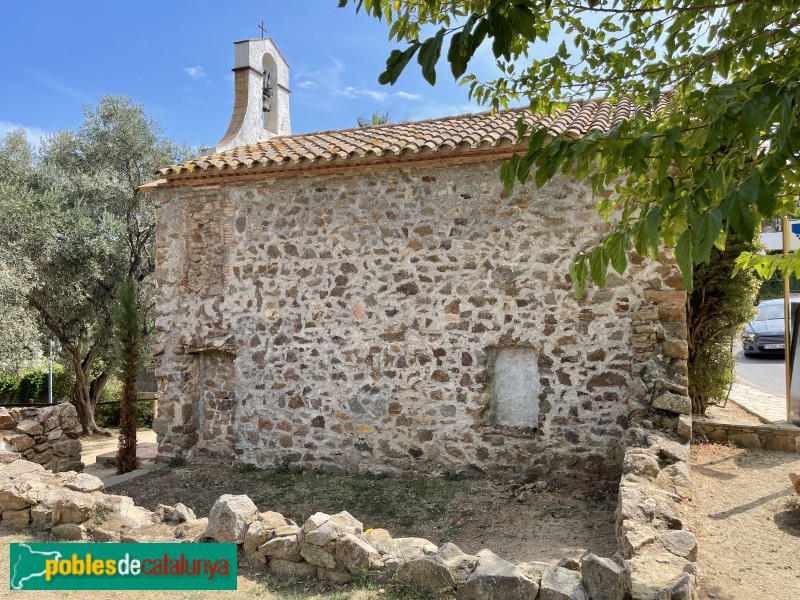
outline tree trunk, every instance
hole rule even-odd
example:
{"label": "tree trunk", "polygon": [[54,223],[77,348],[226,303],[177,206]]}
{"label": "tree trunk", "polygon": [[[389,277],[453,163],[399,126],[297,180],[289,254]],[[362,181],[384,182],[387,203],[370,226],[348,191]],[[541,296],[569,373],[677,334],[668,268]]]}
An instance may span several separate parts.
{"label": "tree trunk", "polygon": [[70,353],[76,377],[75,382],[74,392],[76,407],[81,425],[83,426],[83,435],[90,435],[96,434],[107,435],[112,435],[108,431],[98,426],[95,421],[94,412],[96,401],[92,402],[92,397],[90,391],[89,373],[91,369],[91,365],[82,360],[80,354],[70,349]]}
{"label": "tree trunk", "polygon": [[708,399],[701,395],[695,395],[691,397],[692,407],[692,415],[704,415],[706,411],[708,404]]}
{"label": "tree trunk", "polygon": [[136,418],[137,392],[136,384],[137,372],[136,357],[126,356],[123,374],[123,392],[120,402],[120,427],[118,440],[118,448],[116,460],[118,475],[135,470],[138,466],[136,453],[137,435],[137,422]]}

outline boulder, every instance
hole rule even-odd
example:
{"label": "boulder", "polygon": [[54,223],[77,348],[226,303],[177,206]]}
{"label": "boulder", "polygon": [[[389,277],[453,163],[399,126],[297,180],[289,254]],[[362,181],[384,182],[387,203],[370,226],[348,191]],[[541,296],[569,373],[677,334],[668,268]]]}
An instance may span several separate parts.
{"label": "boulder", "polygon": [[800,470],[798,471],[793,471],[789,472],[789,478],[797,494],[800,494]]}
{"label": "boulder", "polygon": [[644,451],[635,452],[630,450],[625,455],[623,465],[623,472],[626,476],[630,475],[654,478],[658,475],[660,468],[658,460],[652,455]]}
{"label": "boulder", "polygon": [[0,430],[8,430],[16,428],[16,422],[5,407],[0,407]]}
{"label": "boulder", "polygon": [[29,508],[26,508],[18,510],[4,510],[2,513],[2,523],[3,527],[15,529],[27,529],[30,523],[31,517]]}
{"label": "boulder", "polygon": [[446,562],[439,555],[430,555],[400,564],[395,576],[397,580],[404,582],[435,595],[451,591],[456,588],[456,581]]}
{"label": "boulder", "polygon": [[46,474],[46,469],[42,466],[20,458],[19,458],[0,467],[0,477],[16,478],[22,475],[41,474]]}
{"label": "boulder", "polygon": [[250,523],[254,521],[258,514],[258,509],[251,499],[245,495],[226,495],[220,497],[213,505],[208,518],[208,525],[204,534],[208,538],[224,543],[243,543],[245,534]]}
{"label": "boulder", "polygon": [[334,525],[329,521],[327,521],[315,529],[314,529],[305,533],[304,537],[304,541],[311,544],[319,546],[324,546],[338,538],[338,534]]}
{"label": "boulder", "polygon": [[242,550],[245,556],[249,559],[254,559],[259,562],[266,563],[265,555],[258,551],[261,547],[273,537],[273,531],[267,528],[261,520],[256,520],[249,525],[245,535]]}
{"label": "boulder", "polygon": [[16,431],[27,435],[33,437],[40,435],[45,431],[41,423],[36,419],[26,419],[19,422],[16,427]]}
{"label": "boulder", "polygon": [[62,489],[57,492],[55,501],[52,506],[52,523],[55,525],[63,523],[74,523],[79,524],[84,522],[89,518],[96,503],[94,497],[88,494]]}
{"label": "boulder", "polygon": [[300,547],[300,556],[307,562],[313,565],[329,569],[334,569],[336,566],[336,562],[334,556],[329,552],[321,547],[307,543],[303,543]]}
{"label": "boulder", "polygon": [[71,541],[82,541],[85,537],[85,531],[82,526],[74,523],[64,523],[53,526],[51,533],[57,539]]}
{"label": "boulder", "polygon": [[588,553],[582,558],[581,567],[582,580],[593,600],[626,600],[629,596],[631,588],[631,581],[630,572],[623,566],[608,558],[601,557]]}
{"label": "boulder", "polygon": [[515,565],[502,559],[488,550],[481,550],[477,555],[478,562],[474,572],[464,584],[459,589],[459,597],[471,600],[527,600],[531,598],[536,598],[539,588],[537,582],[529,578]]}
{"label": "boulder", "polygon": [[682,414],[679,417],[677,427],[677,434],[681,437],[687,440],[691,440],[693,431],[693,421],[691,416]]}
{"label": "boulder", "polygon": [[665,392],[658,396],[653,402],[653,407],[659,409],[679,414],[691,415],[691,402],[690,397],[669,392]]}
{"label": "boulder", "polygon": [[196,518],[195,513],[190,509],[181,503],[178,503],[173,506],[159,504],[154,511],[155,515],[163,522],[168,522],[181,523],[195,520]]}
{"label": "boulder", "polygon": [[89,493],[98,491],[103,492],[105,488],[103,482],[98,477],[88,474],[81,473],[74,475],[65,481],[64,480],[64,485],[66,488],[81,492]]}
{"label": "boulder", "polygon": [[263,555],[268,557],[290,562],[297,562],[301,560],[300,550],[300,546],[297,535],[291,535],[289,536],[277,537],[269,540],[258,548],[258,552]]}
{"label": "boulder", "polygon": [[36,506],[31,507],[31,528],[35,531],[44,531],[52,526],[52,510],[41,504]]}
{"label": "boulder", "polygon": [[304,524],[302,528],[303,533],[307,533],[313,530],[318,528],[330,519],[330,515],[321,512],[317,512],[310,517]]}
{"label": "boulder", "polygon": [[22,453],[34,447],[35,441],[29,436],[23,433],[12,433],[4,435],[4,440],[8,446],[8,449]]}
{"label": "boulder", "polygon": [[691,499],[693,494],[692,489],[693,486],[688,466],[685,462],[677,462],[661,470],[656,480],[657,484],[664,488],[675,492],[684,498]]}
{"label": "boulder", "polygon": [[316,578],[317,572],[317,567],[311,564],[304,562],[293,562],[275,558],[270,560],[268,564],[268,571],[273,575],[281,579],[294,580],[303,580]]}
{"label": "boulder", "polygon": [[352,573],[363,573],[367,571],[371,568],[379,568],[383,566],[383,562],[377,550],[366,542],[350,533],[346,533],[337,540],[335,548],[335,556],[336,560],[343,568]]}
{"label": "boulder", "polygon": [[0,492],[0,511],[18,510],[25,509],[32,505],[36,504],[36,501],[31,493],[31,486],[30,482],[22,481],[16,481],[4,485]]}
{"label": "boulder", "polygon": [[566,557],[561,559],[557,562],[555,566],[575,571],[581,571],[581,564],[576,560],[570,557]]}
{"label": "boulder", "polygon": [[445,543],[438,550],[437,555],[443,559],[459,585],[463,583],[472,575],[478,562],[478,557],[464,553],[459,547],[452,543]]}
{"label": "boulder", "polygon": [[545,571],[542,575],[538,600],[589,600],[582,583],[581,573],[559,567],[552,567]]}
{"label": "boulder", "polygon": [[621,542],[623,557],[627,559],[630,558],[640,549],[656,540],[656,531],[650,527],[641,524],[634,521],[625,521],[623,524]]}
{"label": "boulder", "polygon": [[70,457],[77,456],[79,457],[82,449],[81,442],[76,439],[63,439],[53,444],[53,450],[55,455],[61,457]]}
{"label": "boulder", "polygon": [[697,539],[690,531],[671,531],[667,532],[662,536],[661,541],[662,545],[671,553],[692,562],[697,561]]}
{"label": "boulder", "polygon": [[346,533],[355,534],[359,534],[363,532],[363,524],[352,516],[348,511],[342,511],[331,516],[328,522],[333,525],[338,534],[341,535]]}
{"label": "boulder", "polygon": [[688,443],[674,441],[660,435],[652,435],[648,437],[648,442],[653,450],[656,451],[661,459],[668,462],[688,461],[690,447]]}

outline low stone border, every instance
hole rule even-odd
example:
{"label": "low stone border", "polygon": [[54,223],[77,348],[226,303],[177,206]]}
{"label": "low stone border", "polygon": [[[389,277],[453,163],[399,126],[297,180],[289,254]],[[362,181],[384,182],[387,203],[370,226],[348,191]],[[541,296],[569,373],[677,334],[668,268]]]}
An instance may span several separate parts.
{"label": "low stone border", "polygon": [[82,430],[75,407],[68,402],[40,407],[14,407],[9,409],[0,406],[0,451],[18,452],[26,459],[41,465],[52,471],[82,471],[84,467],[81,457],[82,446],[79,437]]}
{"label": "low stone border", "polygon": [[713,420],[703,417],[695,417],[693,424],[693,431],[694,435],[712,442],[729,443],[736,446],[750,448],[758,448],[767,450],[800,453],[800,427],[788,423],[774,424],[745,424]]}
{"label": "low stone border", "polygon": [[[53,473],[10,452],[0,452],[0,509],[3,526],[51,533],[55,538],[74,541],[120,542],[233,542],[239,544],[239,559],[281,578],[318,578],[338,585],[364,575],[382,581],[400,581],[434,594],[477,600],[502,599],[576,600],[687,599],[692,598],[695,546],[693,536],[678,529],[676,517],[666,506],[678,495],[648,488],[649,498],[632,492],[640,486],[637,464],[649,475],[659,461],[672,463],[658,471],[672,473],[684,446],[658,437],[651,446],[626,457],[626,482],[622,485],[618,523],[627,546],[636,548],[629,559],[600,557],[587,553],[579,562],[566,558],[554,566],[543,562],[510,563],[487,549],[470,556],[449,542],[439,547],[423,538],[394,538],[385,529],[364,530],[362,523],[346,512],[331,515],[316,513],[300,526],[276,512],[261,512],[247,496],[224,495],[215,502],[208,518],[196,519],[193,511],[181,504],[158,507],[154,512],[136,506],[129,497],[106,494],[99,478],[87,474]],[[652,498],[660,494],[664,499],[659,506]]]}

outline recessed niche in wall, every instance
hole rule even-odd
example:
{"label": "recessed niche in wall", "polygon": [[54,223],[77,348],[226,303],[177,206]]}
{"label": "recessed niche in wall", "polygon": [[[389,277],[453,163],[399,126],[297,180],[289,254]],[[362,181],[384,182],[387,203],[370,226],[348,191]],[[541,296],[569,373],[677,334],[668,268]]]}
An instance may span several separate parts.
{"label": "recessed niche in wall", "polygon": [[536,352],[533,348],[523,347],[521,348],[496,348],[488,349],[489,364],[491,375],[491,406],[487,416],[490,424],[508,427],[534,428],[538,427],[539,407],[539,395],[542,390]]}

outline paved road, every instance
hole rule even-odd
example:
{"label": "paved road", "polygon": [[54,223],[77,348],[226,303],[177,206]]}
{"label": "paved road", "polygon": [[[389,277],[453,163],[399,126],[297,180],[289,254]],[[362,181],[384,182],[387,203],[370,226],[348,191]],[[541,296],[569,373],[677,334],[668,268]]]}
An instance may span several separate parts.
{"label": "paved road", "polygon": [[737,348],[739,355],[736,367],[736,373],[739,379],[743,380],[760,390],[780,396],[785,397],[785,366],[783,357],[744,357],[741,353],[741,348]]}

